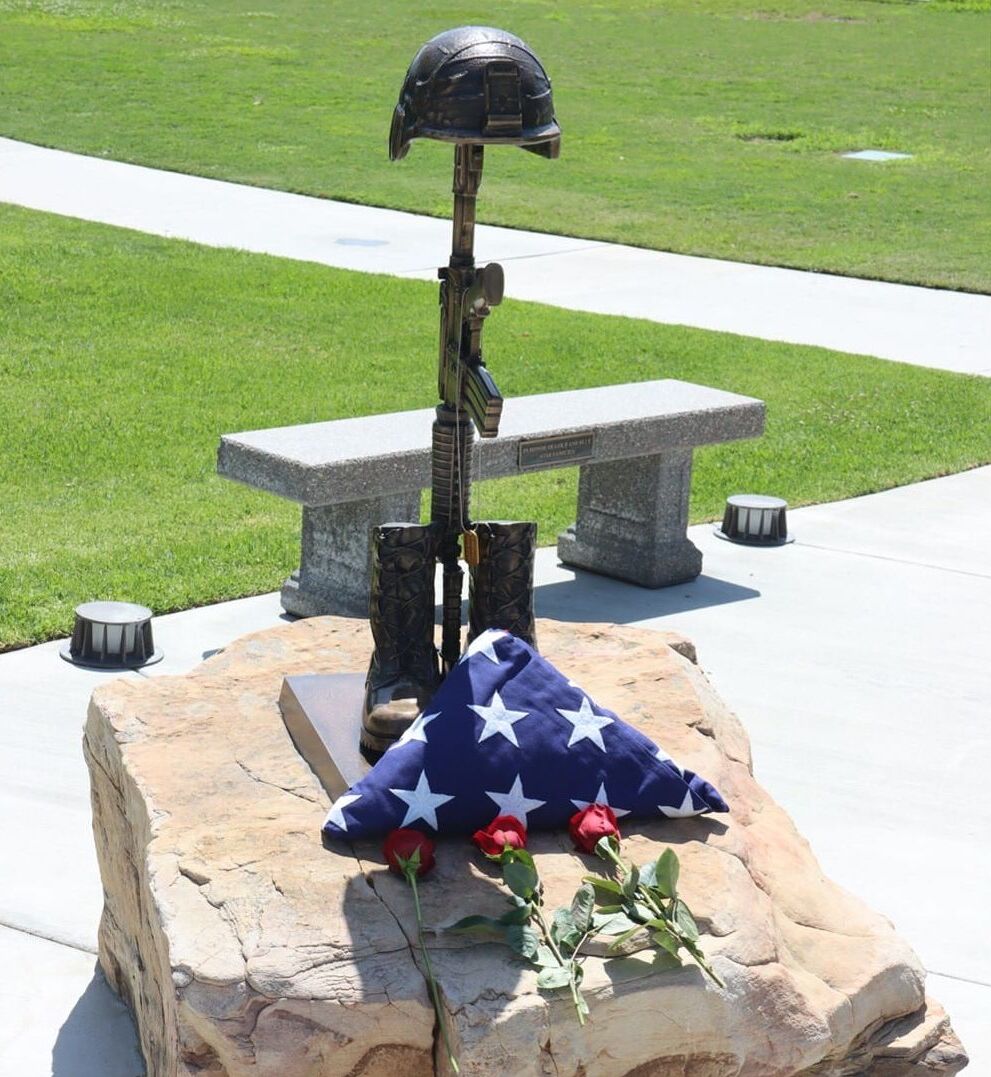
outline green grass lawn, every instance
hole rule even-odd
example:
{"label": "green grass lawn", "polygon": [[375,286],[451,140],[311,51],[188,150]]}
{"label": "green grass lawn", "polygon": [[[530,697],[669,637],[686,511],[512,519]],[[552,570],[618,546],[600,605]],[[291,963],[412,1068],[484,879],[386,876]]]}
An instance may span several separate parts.
{"label": "green grass lawn", "polygon": [[[443,215],[449,213],[450,149],[420,142],[406,162],[391,166],[385,156],[389,120],[407,64],[421,41],[453,24],[495,21],[527,38],[550,69],[564,137],[562,158],[554,163],[509,149],[489,154],[480,214],[487,221],[698,254],[991,292],[991,216],[987,211],[991,150],[987,124],[987,77],[991,28],[988,1],[868,2],[861,0],[600,0],[594,3],[505,0],[501,3],[291,0],[0,0],[0,134],[124,160],[326,196]],[[911,153],[913,159],[876,164],[842,159],[843,151],[877,147]]]}
{"label": "green grass lawn", "polygon": [[[0,466],[0,648],[67,633],[74,605],[95,596],[134,600],[165,611],[276,588],[297,562],[298,508],[215,477],[215,449],[224,432],[433,405],[435,388],[436,297],[434,284],[346,272],[274,258],[212,249],[0,205],[0,414],[4,415]],[[682,378],[764,398],[768,403],[768,433],[760,440],[704,450],[697,455],[692,514],[695,521],[719,515],[725,495],[741,489],[771,491],[796,504],[851,496],[991,461],[991,381],[810,348],[506,301],[486,327],[489,363],[506,396],[660,377]],[[575,472],[557,471],[477,486],[476,516],[537,518],[545,543],[574,518]]]}

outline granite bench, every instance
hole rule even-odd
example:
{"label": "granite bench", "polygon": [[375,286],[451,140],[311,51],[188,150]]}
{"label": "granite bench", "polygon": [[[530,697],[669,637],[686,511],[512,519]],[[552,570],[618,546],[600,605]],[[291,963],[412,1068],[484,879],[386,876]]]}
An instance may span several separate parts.
{"label": "granite bench", "polygon": [[[686,536],[693,448],[762,434],[766,408],[760,400],[676,380],[658,380],[507,399],[498,438],[475,441],[472,474],[489,479],[566,466],[580,466],[576,523],[558,536],[558,555],[564,563],[654,588],[693,579],[701,570],[701,553]],[[218,474],[302,504],[301,564],[282,587],[282,604],[286,611],[303,617],[324,614],[365,615],[369,583],[368,530],[384,520],[419,520],[421,491],[430,485],[430,436],[433,408],[224,435],[218,450]]]}

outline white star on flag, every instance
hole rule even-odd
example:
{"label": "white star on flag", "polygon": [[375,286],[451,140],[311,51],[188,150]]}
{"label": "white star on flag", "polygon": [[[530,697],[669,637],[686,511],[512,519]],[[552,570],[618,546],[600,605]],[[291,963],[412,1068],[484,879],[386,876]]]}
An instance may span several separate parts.
{"label": "white star on flag", "polygon": [[583,739],[588,739],[598,746],[602,751],[606,751],[602,738],[601,729],[613,723],[613,719],[594,714],[588,698],[583,696],[581,707],[578,711],[573,711],[556,708],[558,713],[574,726],[567,746],[570,747]]}
{"label": "white star on flag", "polygon": [[395,743],[386,750],[391,751],[415,740],[427,742],[425,727],[434,719],[440,716],[440,712],[427,715],[420,714]]}
{"label": "white star on flag", "polygon": [[477,654],[482,654],[496,665],[500,665],[500,659],[494,649],[494,642],[508,634],[504,630],[487,630],[475,639],[468,647],[458,662],[465,662],[471,657]]}
{"label": "white star on flag", "polygon": [[479,743],[498,734],[502,735],[515,746],[520,747],[513,727],[514,723],[527,716],[530,712],[516,711],[511,711],[506,708],[498,692],[496,690],[489,705],[469,704],[469,708],[484,720],[484,726],[478,738]]}
{"label": "white star on flag", "polygon": [[583,801],[572,799],[572,803],[580,810],[588,807],[592,804],[602,804],[611,808],[614,814],[617,818],[630,814],[629,810],[617,808],[611,805],[608,801],[603,781],[600,785],[598,792],[594,801]]}
{"label": "white star on flag", "polygon": [[342,794],[334,802],[327,816],[327,820],[332,822],[343,830],[347,832],[347,823],[343,815],[343,809],[361,798],[361,794]]}
{"label": "white star on flag", "polygon": [[439,829],[436,816],[436,809],[455,798],[453,796],[433,793],[429,786],[425,771],[421,771],[416,787],[411,790],[390,789],[389,791],[407,804],[407,812],[400,826],[404,827],[421,818],[435,830]]}
{"label": "white star on flag", "polygon": [[693,802],[692,794],[689,789],[686,793],[682,803],[679,807],[671,807],[663,805],[658,805],[658,810],[667,817],[672,818],[680,818],[692,816],[698,814]]}
{"label": "white star on flag", "polygon": [[498,805],[498,815],[512,815],[526,826],[528,812],[533,811],[544,805],[546,801],[528,798],[523,793],[521,779],[518,773],[513,784],[507,793],[501,793],[486,791],[486,795]]}

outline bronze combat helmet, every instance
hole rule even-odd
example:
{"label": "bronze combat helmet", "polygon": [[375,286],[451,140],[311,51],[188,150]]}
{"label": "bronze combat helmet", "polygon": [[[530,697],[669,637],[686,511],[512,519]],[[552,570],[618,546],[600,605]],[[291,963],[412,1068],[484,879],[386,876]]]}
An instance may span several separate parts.
{"label": "bronze combat helmet", "polygon": [[521,39],[506,31],[489,27],[465,26],[440,33],[421,47],[410,65],[393,116],[390,134],[390,160],[400,160],[407,154],[410,141],[421,136],[454,143],[513,144],[548,158],[557,158],[560,148],[560,129],[555,119],[550,80],[537,57]]}

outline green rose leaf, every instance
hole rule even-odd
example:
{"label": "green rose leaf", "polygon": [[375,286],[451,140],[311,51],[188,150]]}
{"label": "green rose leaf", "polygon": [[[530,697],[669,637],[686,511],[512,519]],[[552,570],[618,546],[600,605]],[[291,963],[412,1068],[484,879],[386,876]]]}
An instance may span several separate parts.
{"label": "green rose leaf", "polygon": [[504,928],[506,942],[516,953],[525,958],[532,960],[537,954],[539,942],[537,934],[531,928],[521,925],[510,925]]}
{"label": "green rose leaf", "polygon": [[680,869],[678,857],[671,848],[665,850],[657,860],[654,873],[656,886],[666,898],[676,898]]}
{"label": "green rose leaf", "polygon": [[645,865],[643,865],[638,868],[640,880],[640,886],[649,889],[656,889],[656,862]]}
{"label": "green rose leaf", "polygon": [[616,950],[640,931],[641,931],[641,925],[634,925],[633,927],[623,932],[609,944],[609,951]]}
{"label": "green rose leaf", "polygon": [[622,886],[614,880],[594,875],[585,875],[582,881],[589,884],[593,887],[597,903],[608,903],[623,893]]}
{"label": "green rose leaf", "polygon": [[555,943],[568,945],[569,939],[572,945],[578,941],[579,935],[571,910],[567,908],[560,908],[555,911],[550,930],[551,937]]}
{"label": "green rose leaf", "polygon": [[639,870],[632,865],[622,884],[622,893],[630,899],[634,899],[639,883]]}
{"label": "green rose leaf", "polygon": [[543,968],[537,979],[537,987],[541,990],[550,990],[568,987],[571,982],[571,973],[569,969],[562,966]]}
{"label": "green rose leaf", "polygon": [[[584,996],[579,992],[575,1001],[577,1011],[582,1019],[587,1018],[589,1014],[589,1008]],[[576,970],[576,985],[581,981],[581,969],[579,966]]]}
{"label": "green rose leaf", "polygon": [[525,849],[509,848],[504,850],[500,857],[504,864],[513,862],[522,864],[536,871],[535,862],[531,854]]}
{"label": "green rose leaf", "polygon": [[699,933],[696,921],[685,903],[679,899],[675,903],[672,917],[676,927],[685,938],[693,943],[698,941]]}
{"label": "green rose leaf", "polygon": [[668,952],[674,957],[678,958],[678,952],[682,943],[667,930],[656,930],[651,934],[652,941],[660,948]]}
{"label": "green rose leaf", "polygon": [[667,921],[660,919],[651,919],[647,925],[653,932],[652,937],[656,944],[676,955],[683,940],[676,935]]}
{"label": "green rose leaf", "polygon": [[584,883],[574,895],[570,909],[574,925],[579,934],[585,934],[589,929],[591,925],[595,901],[595,896],[593,888],[590,884]]}
{"label": "green rose leaf", "polygon": [[649,922],[656,915],[652,909],[645,905],[639,902],[635,902],[631,905],[627,904],[626,909],[638,922],[645,923]]}
{"label": "green rose leaf", "polygon": [[505,925],[524,924],[528,922],[532,912],[532,908],[527,902],[521,905],[515,906],[505,913],[499,919],[499,923]]}
{"label": "green rose leaf", "polygon": [[561,967],[557,957],[549,947],[541,943],[538,945],[536,953],[532,959],[534,963],[540,968],[551,967]]}
{"label": "green rose leaf", "polygon": [[462,933],[474,933],[496,935],[503,939],[505,935],[505,927],[500,921],[488,916],[474,915],[463,918],[447,928],[447,932]]}
{"label": "green rose leaf", "polygon": [[538,884],[538,876],[536,870],[530,865],[514,859],[503,864],[503,878],[505,883],[514,894],[528,901],[533,898]]}
{"label": "green rose leaf", "polygon": [[614,835],[606,835],[599,839],[594,848],[594,853],[604,860],[614,862],[614,857],[619,853],[619,843]]}
{"label": "green rose leaf", "polygon": [[615,936],[639,927],[640,925],[623,912],[619,911],[611,914],[598,913],[594,914],[592,926],[598,935]]}

